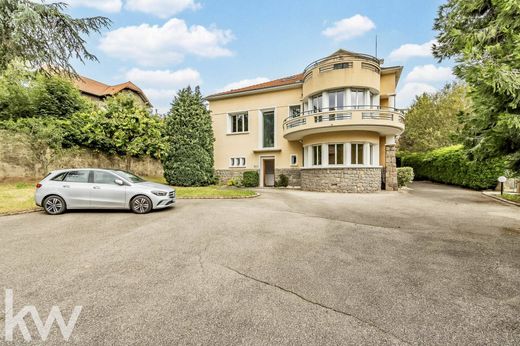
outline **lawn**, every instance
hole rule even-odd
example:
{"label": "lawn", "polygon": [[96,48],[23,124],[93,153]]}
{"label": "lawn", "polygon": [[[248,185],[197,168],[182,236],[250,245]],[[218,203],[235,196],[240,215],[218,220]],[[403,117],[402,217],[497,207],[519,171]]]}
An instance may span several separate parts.
{"label": "lawn", "polygon": [[[250,197],[257,194],[253,191],[248,189],[213,185],[208,186],[200,187],[183,187],[173,186],[176,190],[176,196],[181,199],[184,198],[239,198]],[[167,184],[163,177],[142,177],[147,180],[163,184]]]}
{"label": "lawn", "polygon": [[[34,202],[35,182],[13,182],[11,183],[0,183],[0,214],[25,211],[37,208]],[[203,187],[175,187],[178,199],[187,198],[242,198],[257,195],[253,190],[221,186],[212,185]],[[145,177],[146,180],[162,183],[165,183],[164,178],[158,177]]]}
{"label": "lawn", "polygon": [[34,201],[35,183],[21,182],[16,183],[0,183],[0,214],[5,213],[17,212],[34,209],[36,208]]}
{"label": "lawn", "polygon": [[511,201],[515,202],[520,203],[520,194],[506,194],[506,193],[501,196],[501,197],[510,201]]}

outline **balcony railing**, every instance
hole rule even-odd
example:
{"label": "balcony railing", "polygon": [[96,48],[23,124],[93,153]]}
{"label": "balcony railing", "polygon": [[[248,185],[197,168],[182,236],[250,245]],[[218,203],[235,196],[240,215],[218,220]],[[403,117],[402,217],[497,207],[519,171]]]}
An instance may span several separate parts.
{"label": "balcony railing", "polygon": [[323,108],[310,110],[303,112],[299,115],[289,117],[284,120],[284,129],[291,129],[311,123],[334,122],[343,122],[345,120],[353,120],[353,113],[361,113],[361,120],[366,120],[368,125],[371,120],[398,121],[399,123],[404,124],[404,116],[401,110],[392,107],[372,106],[362,106],[350,106]]}

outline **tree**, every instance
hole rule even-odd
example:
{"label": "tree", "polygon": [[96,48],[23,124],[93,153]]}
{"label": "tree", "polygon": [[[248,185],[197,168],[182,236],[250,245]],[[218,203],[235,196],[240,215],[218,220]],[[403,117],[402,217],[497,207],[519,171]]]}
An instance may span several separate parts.
{"label": "tree", "polygon": [[425,93],[417,97],[411,106],[406,116],[406,127],[404,132],[399,139],[399,144],[400,150],[412,152],[422,152],[460,143],[461,120],[465,119],[469,111],[470,101],[467,96],[467,89],[465,85],[461,84],[447,84],[441,91],[431,94]]}
{"label": "tree", "polygon": [[40,73],[29,71],[21,66],[11,66],[0,75],[0,120],[36,117],[47,117],[66,118],[86,107],[88,103],[86,99],[82,97],[78,89],[72,84],[70,80],[56,75],[50,76]]}
{"label": "tree", "polygon": [[66,118],[86,107],[87,101],[81,95],[78,89],[69,80],[59,76],[50,76],[38,74],[31,88],[32,100],[32,104],[36,112],[36,116],[47,116],[59,118]]}
{"label": "tree", "polygon": [[469,87],[473,113],[468,119],[463,132],[465,136],[464,144],[470,148],[470,152],[478,161],[506,155],[510,157],[511,168],[520,172],[520,47],[519,43],[520,21],[520,2],[516,0],[450,0],[440,7],[433,28],[438,31],[437,42],[433,48],[434,55],[440,61],[450,58],[455,60],[454,74],[466,82]]}
{"label": "tree", "polygon": [[126,156],[126,169],[130,170],[131,157],[137,157],[145,155],[149,155],[159,158],[164,147],[163,132],[163,121],[150,113],[146,107],[140,103],[134,95],[122,92],[113,97],[109,98],[104,106],[86,111],[77,113],[71,117],[68,127],[68,143],[77,144],[107,153]]}
{"label": "tree", "polygon": [[36,116],[35,115],[35,109],[32,103],[32,94],[29,86],[31,85],[34,78],[34,74],[18,66],[11,66],[0,75],[0,120],[16,119]]}
{"label": "tree", "polygon": [[205,106],[198,86],[193,91],[190,86],[179,91],[172,103],[172,107],[166,117],[166,128],[167,148],[163,159],[164,175],[169,184],[180,186],[208,185],[214,182],[213,162],[213,146],[214,140],[211,117],[209,111]]}
{"label": "tree", "polygon": [[89,60],[97,61],[97,58],[86,49],[84,40],[81,35],[95,33],[100,33],[102,29],[108,27],[111,23],[109,19],[104,17],[74,18],[62,12],[66,9],[67,4],[61,2],[51,3],[38,2],[29,0],[0,0],[0,71],[5,71],[11,62],[18,60],[23,62],[33,69],[44,69],[44,73],[53,74],[65,73],[75,75],[75,71],[69,61],[74,58],[82,62]]}

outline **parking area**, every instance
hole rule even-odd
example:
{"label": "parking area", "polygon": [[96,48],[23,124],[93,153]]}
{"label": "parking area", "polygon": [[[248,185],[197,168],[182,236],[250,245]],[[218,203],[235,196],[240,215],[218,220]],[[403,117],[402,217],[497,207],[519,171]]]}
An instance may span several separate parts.
{"label": "parking area", "polygon": [[[259,198],[236,200],[179,200],[175,208],[140,216],[127,212],[72,212],[58,216],[48,216],[41,212],[0,217],[0,289],[13,288],[15,310],[34,304],[45,318],[53,305],[60,306],[66,320],[75,305],[84,306],[69,342],[81,344],[465,344],[519,345],[520,338],[520,208],[501,204],[473,191],[429,183],[414,183],[410,191],[369,194],[338,194],[283,190],[262,190]],[[61,334],[54,327],[48,342],[62,344]],[[39,340],[32,322],[27,322],[34,339]],[[14,339],[22,343],[21,334],[17,331]]]}

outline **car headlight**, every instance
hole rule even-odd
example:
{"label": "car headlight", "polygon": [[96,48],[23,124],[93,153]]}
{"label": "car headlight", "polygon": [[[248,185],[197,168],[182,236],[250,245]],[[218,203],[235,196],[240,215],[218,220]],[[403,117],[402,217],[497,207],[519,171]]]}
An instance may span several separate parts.
{"label": "car headlight", "polygon": [[167,192],[163,191],[152,191],[151,193],[157,196],[166,196],[167,194]]}

